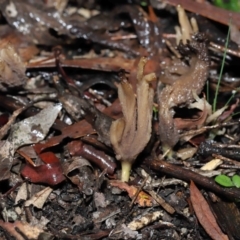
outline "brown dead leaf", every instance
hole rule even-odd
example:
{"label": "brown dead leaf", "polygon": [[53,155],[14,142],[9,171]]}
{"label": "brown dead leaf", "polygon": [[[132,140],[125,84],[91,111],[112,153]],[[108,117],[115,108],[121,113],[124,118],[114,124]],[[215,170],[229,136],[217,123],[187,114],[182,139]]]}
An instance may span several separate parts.
{"label": "brown dead leaf", "polygon": [[201,126],[202,126],[205,121],[207,117],[207,113],[205,110],[205,112],[203,111],[199,117],[194,119],[188,119],[176,118],[174,119],[174,123],[177,129],[180,130],[184,130],[182,129],[189,130],[199,128]]}
{"label": "brown dead leaf", "polygon": [[236,103],[231,105],[229,110],[228,110],[224,112],[223,112],[221,116],[219,116],[218,120],[222,122],[223,121],[227,119],[233,112],[238,106],[239,104],[239,99],[237,99]]}
{"label": "brown dead leaf", "polygon": [[[28,223],[27,222],[23,222],[17,221],[13,223],[7,222],[2,222],[4,221],[0,220],[0,227],[6,230],[11,236],[15,237],[16,240],[22,240],[26,239],[26,238],[22,236],[21,232],[22,233],[27,237],[27,239],[36,239],[37,240],[41,233],[44,231],[36,226],[32,226]],[[21,233],[19,233],[20,231]],[[17,229],[19,230],[16,230]]]}
{"label": "brown dead leaf", "polygon": [[36,115],[25,119],[19,122],[12,125],[10,133],[7,140],[0,143],[1,146],[0,151],[0,180],[4,180],[8,178],[10,173],[10,170],[12,166],[13,157],[16,150],[21,146],[36,143],[44,139],[55,120],[62,107],[61,107],[60,103],[56,105],[51,105],[42,110]]}
{"label": "brown dead leaf", "polygon": [[206,105],[206,101],[204,98],[204,106],[202,110],[203,111],[198,114],[200,116],[196,117],[198,118],[190,119],[174,118],[174,123],[177,129],[179,130],[186,129],[188,130],[200,128],[205,122],[208,116],[209,112],[209,111]]}
{"label": "brown dead leaf", "polygon": [[6,46],[0,50],[0,71],[1,69],[0,78],[0,87],[1,91],[6,91],[10,88],[12,88],[22,86],[26,83],[27,79],[25,75],[25,71],[26,71],[25,65],[19,55],[16,51],[13,46],[9,44],[10,45]]}
{"label": "brown dead leaf", "polygon": [[35,151],[39,153],[45,149],[60,144],[63,139],[68,137],[73,139],[85,136],[85,135],[94,133],[94,131],[91,125],[85,120],[80,120],[82,121],[77,122],[72,125],[66,127],[61,130],[62,134],[51,138],[47,141],[44,143],[40,143],[35,145]]}
{"label": "brown dead leaf", "polygon": [[[89,161],[84,158],[80,156],[75,156],[77,157],[72,157],[72,161],[71,163],[67,162],[63,164],[63,168],[65,176],[67,176],[71,181],[73,183],[78,186],[82,184],[81,181],[81,179],[78,174],[79,170],[80,169],[87,166],[88,167],[92,170],[93,170],[92,166]],[[70,174],[74,171],[77,172],[76,174]]]}
{"label": "brown dead leaf", "polygon": [[[130,186],[126,183],[120,181],[114,180],[112,181],[110,181],[110,185],[114,187],[117,187],[128,192],[128,194],[131,199],[135,198],[135,196],[138,191],[138,189],[134,186]],[[142,207],[146,207],[146,206],[150,207],[152,206],[154,202],[153,198],[149,195],[142,191],[140,191],[135,201],[138,205]]]}
{"label": "brown dead leaf", "polygon": [[224,234],[218,225],[214,216],[207,202],[201,193],[196,186],[193,181],[191,181],[190,188],[190,198],[196,215],[199,221],[205,230],[213,240],[229,240],[228,236]]}
{"label": "brown dead leaf", "polygon": [[[128,59],[124,59],[120,57],[116,57],[114,58],[109,58],[111,59],[105,58],[95,58],[87,59],[89,58],[71,59],[63,59],[62,64],[63,67],[79,68],[86,69],[98,70],[107,72],[109,71],[110,72],[114,71],[118,72],[123,69],[128,72],[132,69],[134,62],[134,60]],[[55,62],[54,58],[51,63],[48,58],[47,60],[49,61],[45,61],[42,60],[38,62],[33,62],[28,64],[27,68],[50,68],[55,67]]]}

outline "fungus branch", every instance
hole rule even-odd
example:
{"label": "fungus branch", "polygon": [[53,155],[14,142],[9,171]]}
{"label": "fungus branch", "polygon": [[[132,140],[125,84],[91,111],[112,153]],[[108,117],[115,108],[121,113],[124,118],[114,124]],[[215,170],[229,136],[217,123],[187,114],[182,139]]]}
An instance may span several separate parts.
{"label": "fungus branch", "polygon": [[121,161],[122,165],[122,181],[128,181],[130,174],[131,167],[139,153],[143,151],[149,140],[151,135],[152,119],[153,94],[153,90],[149,84],[149,82],[156,79],[154,72],[144,76],[143,73],[144,67],[147,61],[145,58],[141,58],[138,66],[137,77],[137,84],[136,97],[131,84],[127,80],[123,80],[121,83],[117,84],[118,90],[119,99],[122,107],[123,117],[114,121],[111,126],[110,131],[110,140],[112,144],[116,154],[116,158]]}

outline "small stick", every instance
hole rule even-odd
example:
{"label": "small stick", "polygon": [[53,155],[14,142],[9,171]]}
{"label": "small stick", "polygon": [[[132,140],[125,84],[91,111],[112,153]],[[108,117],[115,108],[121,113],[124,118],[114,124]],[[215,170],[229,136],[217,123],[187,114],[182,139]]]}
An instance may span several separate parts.
{"label": "small stick", "polygon": [[151,190],[149,191],[147,191],[154,199],[162,208],[168,212],[168,213],[173,214],[175,213],[175,209],[162,198],[161,196],[157,195],[157,193],[155,191]]}
{"label": "small stick", "polygon": [[138,189],[136,193],[131,202],[130,207],[131,209],[140,192],[143,188],[147,181],[148,177],[148,175],[144,180],[141,185]]}
{"label": "small stick", "polygon": [[230,54],[234,56],[240,57],[240,53],[239,49],[238,51],[227,48],[227,50],[225,46],[222,46],[212,42],[210,42],[210,46],[215,49],[217,49],[223,52],[223,54],[226,50],[226,53]]}
{"label": "small stick", "polygon": [[3,139],[6,135],[8,132],[13,123],[14,123],[16,119],[19,115],[20,114],[27,108],[25,107],[20,107],[20,108],[14,111],[12,115],[9,119],[7,123],[0,129],[0,139]]}
{"label": "small stick", "polygon": [[232,164],[238,167],[240,167],[240,162],[233,160],[218,154],[212,154],[213,157],[216,158],[220,159],[229,163],[230,164]]}
{"label": "small stick", "polygon": [[205,188],[213,192],[224,196],[230,199],[240,199],[240,189],[234,188],[223,188],[216,184],[214,180],[210,178],[206,177],[203,176],[190,170],[165,162],[167,161],[159,160],[145,161],[145,164],[151,169],[157,172],[160,172],[174,177],[185,181],[189,181],[192,180],[192,181],[200,186]]}
{"label": "small stick", "polygon": [[20,150],[17,150],[17,153],[23,157],[24,157],[27,162],[34,167],[36,167],[35,163],[34,163],[30,157],[26,154],[24,154],[26,153]]}

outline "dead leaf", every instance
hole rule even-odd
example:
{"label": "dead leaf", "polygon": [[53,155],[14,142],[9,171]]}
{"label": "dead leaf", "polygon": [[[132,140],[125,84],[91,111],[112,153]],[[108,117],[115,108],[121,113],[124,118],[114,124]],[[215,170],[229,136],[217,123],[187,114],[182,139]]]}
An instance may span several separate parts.
{"label": "dead leaf", "polygon": [[236,103],[231,105],[229,110],[228,110],[224,112],[223,112],[221,116],[219,116],[218,120],[222,122],[223,121],[227,119],[233,112],[238,106],[239,104],[239,99],[237,99]]}
{"label": "dead leaf", "polygon": [[77,186],[80,190],[81,191],[87,195],[92,195],[93,193],[93,188],[96,187],[95,177],[93,173],[93,169],[91,165],[85,158],[81,157],[73,157],[72,160],[67,162],[63,163],[63,167],[64,173],[67,178],[71,180],[71,182]]}
{"label": "dead leaf", "polygon": [[61,131],[62,134],[58,136],[55,136],[51,138],[44,143],[40,143],[35,145],[35,150],[39,153],[45,149],[60,144],[63,139],[68,137],[71,138],[75,139],[76,138],[82,137],[88,134],[92,134],[95,133],[95,132],[91,125],[85,120],[82,120],[69,126],[63,128]]}
{"label": "dead leaf", "polygon": [[12,126],[11,131],[7,140],[1,142],[2,147],[0,149],[0,167],[1,171],[0,177],[0,181],[9,178],[9,172],[11,168],[14,154],[17,149],[22,146],[29,144],[36,143],[44,139],[50,128],[54,122],[57,116],[61,109],[61,104],[55,104],[57,105],[52,105],[44,109],[34,116],[23,120],[17,123]]}
{"label": "dead leaf", "polygon": [[155,221],[164,215],[163,214],[161,211],[156,211],[154,212],[145,214],[145,215],[135,220],[134,220],[127,225],[128,228],[134,231],[134,230],[138,230],[146,226]]}
{"label": "dead leaf", "polygon": [[[29,192],[31,192],[30,189],[31,189],[31,185],[30,185],[25,182],[20,186],[20,187],[17,193],[17,195],[15,199],[15,205],[17,205],[20,200],[26,200]],[[18,205],[16,208],[15,206],[15,211],[20,215],[22,212],[22,207],[21,209]]]}
{"label": "dead leaf", "polygon": [[13,125],[11,131],[10,135],[8,139],[9,140],[13,143],[15,148],[17,148],[21,146],[29,144],[36,143],[44,139],[50,128],[54,122],[56,118],[62,107],[60,103],[55,105],[51,105],[41,111],[37,114],[32,117],[27,118],[20,122]]}
{"label": "dead leaf", "polygon": [[[78,156],[74,157],[72,157],[72,161],[71,163],[67,162],[63,164],[63,168],[65,176],[66,176],[76,185],[81,185],[81,180],[79,176],[79,170],[82,168],[87,166],[88,167],[93,171],[93,168],[89,161],[82,157]],[[73,171],[77,173],[75,174],[71,174]]]}
{"label": "dead leaf", "polygon": [[183,160],[189,159],[189,158],[193,157],[193,155],[197,152],[197,148],[195,147],[186,147],[188,148],[183,148],[177,151],[176,156],[177,154],[177,157]]}
{"label": "dead leaf", "polygon": [[72,156],[72,161],[69,166],[68,164],[67,167],[64,168],[64,172],[67,177],[69,173],[75,170],[79,169],[84,166],[88,166],[92,171],[93,169],[93,168],[89,161],[88,162],[85,158],[79,156],[73,157]]}
{"label": "dead leaf", "polygon": [[[113,71],[118,72],[122,70],[123,69],[128,72],[130,72],[132,68],[134,63],[134,59],[128,59],[120,57],[116,56],[118,57],[111,58],[109,59],[105,57],[100,58],[100,57],[88,59],[89,58],[71,59],[63,59],[62,64],[63,67],[74,68],[90,69],[94,70],[98,70],[106,72],[111,72]],[[50,63],[48,58],[46,58],[46,61],[42,60],[38,62],[33,62],[28,64],[27,68],[29,69],[40,68],[52,68],[56,66],[54,61],[53,59]]]}
{"label": "dead leaf", "polygon": [[13,143],[7,140],[5,141],[1,141],[0,144],[0,181],[3,180],[8,179],[9,177],[10,171],[12,164],[14,154],[15,150]]}
{"label": "dead leaf", "polygon": [[[138,191],[138,189],[137,188],[133,186],[129,186],[128,184],[121,181],[113,180],[115,181],[110,181],[110,185],[114,187],[117,187],[128,192],[128,194],[131,199],[135,198],[135,196]],[[145,206],[151,207],[153,205],[154,201],[152,197],[146,193],[142,191],[140,191],[135,201],[135,203],[137,203],[142,207],[147,207]]]}
{"label": "dead leaf", "polygon": [[[200,115],[196,118],[192,119],[190,119],[174,118],[174,123],[177,129],[180,130],[184,129],[188,130],[200,128],[202,126],[203,126],[209,114],[210,116],[211,112],[209,109],[210,108],[211,108],[210,104],[204,99],[206,98],[201,99],[195,94],[194,93],[196,101],[189,106],[192,108],[197,108],[203,111],[197,114]],[[198,106],[201,105],[203,106]]]}
{"label": "dead leaf", "polygon": [[193,181],[191,181],[190,188],[190,198],[196,215],[199,221],[205,230],[213,240],[227,240],[229,239],[227,235],[225,235],[219,227],[213,214],[207,202],[201,193],[195,185]]}
{"label": "dead leaf", "polygon": [[26,70],[25,65],[16,51],[13,46],[8,44],[9,45],[2,48],[1,47],[0,54],[0,83],[0,90],[6,92],[9,88],[13,88],[17,87],[22,86],[26,83],[27,79],[25,73]]}
{"label": "dead leaf", "polygon": [[49,187],[47,187],[33,196],[32,195],[31,199],[27,200],[24,205],[27,207],[31,205],[32,205],[38,208],[38,209],[42,209],[42,208],[48,197],[52,191],[53,189]]}
{"label": "dead leaf", "polygon": [[[22,233],[28,238],[26,239],[31,239],[35,240],[40,239],[38,238],[41,233],[44,233],[44,231],[36,226],[32,226],[28,223],[27,222],[17,221],[13,223],[7,222],[3,222],[1,219],[0,221],[0,227],[1,227],[7,231],[10,235],[16,238],[16,240],[25,240],[25,238],[21,234]],[[18,231],[16,229],[17,227]],[[19,231],[21,232],[20,234],[19,232]]]}
{"label": "dead leaf", "polygon": [[23,169],[21,171],[21,175],[29,181],[33,183],[40,183],[47,184],[53,186],[54,186],[60,183],[65,180],[60,162],[55,162],[53,163],[40,165],[40,166],[35,167],[29,164],[25,165]]}
{"label": "dead leaf", "polygon": [[214,159],[210,161],[205,164],[203,164],[205,165],[201,167],[201,170],[207,171],[211,171],[215,169],[224,162],[220,159]]}
{"label": "dead leaf", "polygon": [[227,108],[229,106],[225,106],[223,107],[220,109],[219,109],[216,111],[211,115],[207,118],[206,123],[206,124],[210,124],[208,123],[212,122],[220,117]]}
{"label": "dead leaf", "polygon": [[55,120],[62,107],[59,103],[55,105],[51,105],[44,109],[34,116],[27,118],[22,121],[17,123],[12,126],[8,139],[5,141],[0,142],[1,147],[0,152],[0,168],[1,170],[0,181],[9,178],[9,172],[12,166],[13,157],[16,150],[20,147],[29,144],[38,142],[44,139]]}

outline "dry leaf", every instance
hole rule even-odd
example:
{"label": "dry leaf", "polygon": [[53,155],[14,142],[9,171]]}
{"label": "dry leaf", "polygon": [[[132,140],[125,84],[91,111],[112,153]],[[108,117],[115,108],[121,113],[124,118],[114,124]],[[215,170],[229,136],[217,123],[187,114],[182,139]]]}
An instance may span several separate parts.
{"label": "dry leaf", "polygon": [[[5,222],[4,223],[1,219],[0,222],[0,227],[7,231],[11,236],[15,237],[16,240],[25,240],[25,238],[18,232],[19,231],[23,233],[27,238],[28,239],[37,240],[40,234],[44,231],[36,226],[32,226],[28,223],[27,222],[23,222],[17,221],[13,223]],[[18,229],[19,230],[17,232],[16,229],[17,227]]]}
{"label": "dry leaf", "polygon": [[228,236],[224,234],[218,225],[214,216],[207,202],[201,193],[195,185],[193,181],[191,181],[190,188],[190,198],[196,215],[199,221],[205,230],[213,240],[229,240]]}
{"label": "dry leaf", "polygon": [[196,93],[193,93],[194,99],[195,97],[196,102],[192,103],[187,107],[190,108],[195,108],[200,110],[203,112],[196,114],[199,116],[196,118],[190,119],[174,118],[174,123],[177,129],[179,130],[186,129],[186,130],[195,129],[199,128],[203,126],[208,116],[212,114],[211,108],[212,108],[210,104],[203,98],[202,99],[197,96]]}
{"label": "dry leaf", "polygon": [[[137,188],[133,186],[129,186],[129,185],[123,182],[119,181],[110,181],[110,185],[116,187],[117,187],[128,192],[128,194],[131,199],[135,198],[135,196],[138,191],[138,189]],[[146,206],[150,207],[152,206],[154,202],[153,198],[149,195],[142,191],[140,191],[135,201],[137,203],[142,207],[146,207]]]}
{"label": "dry leaf", "polygon": [[214,159],[208,162],[203,166],[202,165],[201,170],[208,171],[214,170],[215,169],[224,162],[220,159]]}
{"label": "dry leaf", "polygon": [[51,187],[47,187],[41,191],[37,193],[33,196],[29,200],[25,202],[25,206],[29,206],[32,205],[40,209],[42,209],[43,206],[48,197],[52,191],[53,189],[49,188]]}
{"label": "dry leaf", "polygon": [[[17,206],[18,202],[18,201],[22,200],[26,200],[28,195],[28,192],[30,192],[31,186],[32,185],[30,185],[25,182],[20,186],[20,187],[17,193],[17,195],[15,199],[15,203]],[[15,211],[20,215],[22,213],[22,209],[18,206],[16,208],[15,206]]]}
{"label": "dry leaf", "polygon": [[211,115],[207,118],[206,123],[206,124],[210,124],[208,123],[212,122],[220,117],[223,113],[228,107],[229,106],[225,106],[223,107],[220,109],[219,109],[216,111]]}
{"label": "dry leaf", "polygon": [[197,152],[197,148],[193,147],[189,147],[185,148],[179,149],[176,154],[178,158],[182,159],[180,160],[185,160],[190,158],[194,156],[193,155]]}
{"label": "dry leaf", "polygon": [[1,47],[0,54],[0,90],[2,91],[6,91],[10,88],[18,87],[23,85],[25,84],[27,79],[25,73],[26,70],[25,65],[16,51],[11,45],[9,45],[2,48]]}
{"label": "dry leaf", "polygon": [[238,106],[239,104],[239,99],[237,99],[235,104],[232,104],[230,107],[230,109],[224,112],[223,112],[221,116],[219,116],[218,120],[222,122],[228,118],[234,111]]}
{"label": "dry leaf", "polygon": [[11,131],[7,140],[0,142],[1,146],[0,151],[0,181],[8,178],[9,174],[12,164],[14,154],[17,149],[22,146],[29,144],[36,143],[44,139],[55,120],[62,107],[61,108],[61,104],[55,104],[57,105],[52,105],[44,109],[34,116],[25,119],[17,123],[12,126]]}
{"label": "dry leaf", "polygon": [[32,117],[27,118],[20,122],[13,125],[11,131],[10,135],[8,140],[12,140],[14,144],[15,148],[17,148],[23,145],[32,144],[32,143],[36,143],[44,139],[50,128],[54,122],[56,118],[62,107],[60,103],[55,105],[51,105],[47,107]]}
{"label": "dry leaf", "polygon": [[161,211],[154,211],[156,212],[146,214],[139,219],[135,220],[134,220],[127,225],[128,228],[134,231],[135,230],[137,230],[143,228],[145,226],[146,226],[155,221],[164,215],[163,214]]}

